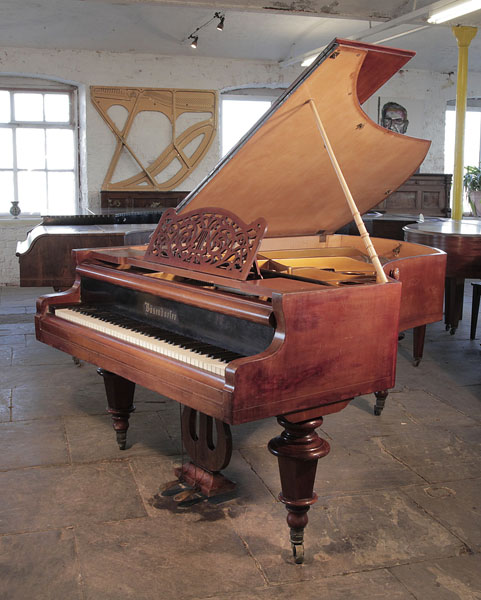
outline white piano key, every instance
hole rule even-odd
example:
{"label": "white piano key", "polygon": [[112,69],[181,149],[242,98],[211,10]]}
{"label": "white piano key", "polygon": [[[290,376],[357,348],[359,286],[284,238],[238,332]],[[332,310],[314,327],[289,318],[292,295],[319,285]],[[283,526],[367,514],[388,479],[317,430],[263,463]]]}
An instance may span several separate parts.
{"label": "white piano key", "polygon": [[144,348],[205,370],[224,376],[225,374],[226,363],[220,360],[202,355],[201,353],[182,348],[170,342],[154,339],[151,337],[135,331],[127,329],[92,316],[82,314],[74,310],[68,309],[56,309],[54,314],[58,317],[94,330],[98,331],[140,347]]}

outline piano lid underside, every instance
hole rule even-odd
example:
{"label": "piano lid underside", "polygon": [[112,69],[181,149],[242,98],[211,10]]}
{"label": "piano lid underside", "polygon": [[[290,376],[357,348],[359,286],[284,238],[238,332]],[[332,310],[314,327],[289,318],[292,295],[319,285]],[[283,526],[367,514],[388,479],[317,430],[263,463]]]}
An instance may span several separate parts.
{"label": "piano lid underside", "polygon": [[[262,216],[268,223],[267,237],[314,234],[321,231],[332,233],[353,219],[321,138],[310,102],[314,101],[338,162],[361,214],[373,207],[396,189],[415,171],[426,155],[430,142],[395,133],[376,124],[363,112],[358,99],[357,82],[365,60],[369,56],[370,72],[375,73],[376,61],[365,47],[358,48],[340,44],[333,54],[327,58],[292,91],[287,93],[282,102],[218,166],[209,177],[180,204],[179,213],[210,207],[220,207],[230,211],[248,223]],[[382,49],[377,48],[377,56],[382,56]]]}

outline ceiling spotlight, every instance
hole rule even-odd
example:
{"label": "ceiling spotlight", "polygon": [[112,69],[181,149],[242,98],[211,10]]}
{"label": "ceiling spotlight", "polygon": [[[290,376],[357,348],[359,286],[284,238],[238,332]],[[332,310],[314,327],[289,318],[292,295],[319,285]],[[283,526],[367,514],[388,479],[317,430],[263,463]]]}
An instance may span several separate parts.
{"label": "ceiling spotlight", "polygon": [[217,26],[217,30],[222,31],[223,31],[224,27],[225,17],[225,15],[221,13],[215,13],[214,17],[219,19],[219,22]]}
{"label": "ceiling spotlight", "polygon": [[186,38],[181,42],[184,43],[187,41],[190,41],[190,46],[196,50],[198,43],[198,37],[197,33],[204,28],[214,21],[214,19],[218,19],[219,21],[217,28],[219,31],[223,31],[224,27],[225,18],[225,14],[220,12],[216,12],[209,20],[202,24],[198,27]]}

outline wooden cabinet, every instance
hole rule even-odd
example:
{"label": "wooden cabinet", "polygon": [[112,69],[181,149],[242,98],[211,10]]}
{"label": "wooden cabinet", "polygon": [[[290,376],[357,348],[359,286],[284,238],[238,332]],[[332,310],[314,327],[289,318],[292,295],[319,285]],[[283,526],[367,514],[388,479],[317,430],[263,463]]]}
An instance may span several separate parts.
{"label": "wooden cabinet", "polygon": [[161,208],[174,207],[188,195],[189,191],[121,191],[103,190],[100,192],[101,198],[101,207],[102,211],[106,209],[114,209],[118,210],[125,209],[157,209]]}
{"label": "wooden cabinet", "polygon": [[378,210],[387,213],[418,216],[421,212],[424,216],[436,216],[445,217],[450,216],[450,208],[449,208],[452,174],[439,174],[419,173],[412,176],[396,191],[387,197],[383,202],[376,206],[373,210]]}

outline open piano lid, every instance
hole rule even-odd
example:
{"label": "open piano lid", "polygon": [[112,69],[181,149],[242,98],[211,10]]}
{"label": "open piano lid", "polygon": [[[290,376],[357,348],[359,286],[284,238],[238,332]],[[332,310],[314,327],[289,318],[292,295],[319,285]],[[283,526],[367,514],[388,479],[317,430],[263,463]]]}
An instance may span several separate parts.
{"label": "open piano lid", "polygon": [[343,192],[324,146],[309,99],[314,101],[337,159],[361,214],[373,207],[394,191],[416,170],[428,151],[430,142],[389,131],[373,122],[363,111],[361,105],[413,56],[415,52],[336,39],[273,105],[263,117],[220,162],[198,187],[179,204],[178,213],[209,207],[218,207],[229,210],[248,223],[262,216],[268,222],[267,237],[277,237],[289,235],[307,235],[321,232],[332,233],[353,219]]}

